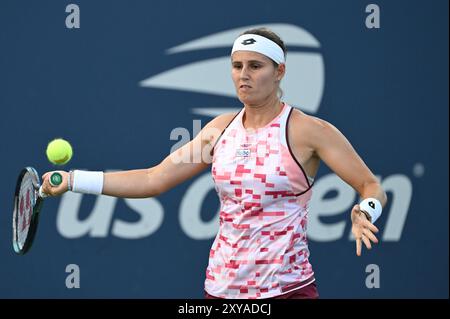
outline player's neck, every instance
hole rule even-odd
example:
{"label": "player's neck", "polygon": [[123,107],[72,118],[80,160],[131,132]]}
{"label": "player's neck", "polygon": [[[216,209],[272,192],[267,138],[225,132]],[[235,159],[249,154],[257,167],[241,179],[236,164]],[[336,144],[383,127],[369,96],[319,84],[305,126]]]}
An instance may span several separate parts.
{"label": "player's neck", "polygon": [[263,127],[272,121],[281,111],[283,104],[277,96],[276,99],[271,99],[262,103],[258,105],[245,105],[245,112],[243,116],[243,124],[246,129],[255,129]]}

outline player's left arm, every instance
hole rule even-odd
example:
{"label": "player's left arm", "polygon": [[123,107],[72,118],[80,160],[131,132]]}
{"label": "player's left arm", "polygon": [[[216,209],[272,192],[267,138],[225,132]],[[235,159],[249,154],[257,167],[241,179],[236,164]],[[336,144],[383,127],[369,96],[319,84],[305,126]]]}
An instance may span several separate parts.
{"label": "player's left arm", "polygon": [[[309,117],[307,121],[308,133],[308,140],[315,154],[334,172],[343,180],[353,188],[363,199],[368,198],[376,198],[384,208],[388,199],[379,181],[367,166],[344,135],[334,126],[328,122],[314,117]],[[351,219],[353,224],[352,231],[357,241],[357,255],[361,255],[361,242],[363,242],[369,250],[371,246],[370,241],[377,243],[378,241],[374,234],[379,231],[366,217],[360,210],[359,205],[355,205],[352,210],[351,215]]]}

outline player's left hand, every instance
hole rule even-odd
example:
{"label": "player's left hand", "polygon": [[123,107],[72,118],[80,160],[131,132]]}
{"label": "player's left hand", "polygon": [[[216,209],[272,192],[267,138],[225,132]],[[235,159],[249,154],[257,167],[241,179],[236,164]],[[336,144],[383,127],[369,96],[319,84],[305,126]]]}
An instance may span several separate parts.
{"label": "player's left hand", "polygon": [[360,210],[359,205],[355,205],[352,210],[351,214],[352,228],[352,232],[356,240],[356,252],[357,256],[361,256],[362,246],[363,241],[367,249],[372,249],[371,242],[378,243],[378,240],[374,234],[379,232],[378,228],[368,220],[365,214]]}

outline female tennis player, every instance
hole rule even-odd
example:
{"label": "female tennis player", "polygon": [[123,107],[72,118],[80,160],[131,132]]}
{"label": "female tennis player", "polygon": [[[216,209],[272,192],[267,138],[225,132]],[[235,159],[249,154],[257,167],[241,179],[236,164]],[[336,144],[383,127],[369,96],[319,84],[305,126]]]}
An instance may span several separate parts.
{"label": "female tennis player", "polygon": [[280,83],[286,71],[285,57],[286,49],[282,40],[273,31],[263,28],[246,31],[235,40],[231,54],[231,74],[238,97],[244,107],[236,114],[223,114],[210,121],[193,140],[172,153],[159,164],[151,168],[108,173],[76,170],[68,172],[59,171],[63,176],[63,184],[51,187],[48,178],[50,171],[43,176],[43,191],[52,196],[60,195],[69,190],[74,192],[130,198],[141,198],[157,196],[205,170],[211,164],[211,172],[220,201],[220,228],[210,251],[205,283],[205,298],[318,298],[313,269],[310,263],[306,231],[309,205],[315,176],[321,161],[358,192],[363,200],[351,209],[352,232],[356,239],[356,254],[360,257],[363,243],[369,250],[378,240],[374,234],[379,231],[374,224],[387,200],[386,195],[379,182],[341,132],[329,122],[306,114],[282,101],[279,93]]}

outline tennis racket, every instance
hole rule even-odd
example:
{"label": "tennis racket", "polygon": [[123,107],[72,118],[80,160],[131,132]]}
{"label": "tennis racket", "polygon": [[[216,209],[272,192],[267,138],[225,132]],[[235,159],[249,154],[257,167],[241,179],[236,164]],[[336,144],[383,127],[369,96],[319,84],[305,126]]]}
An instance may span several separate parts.
{"label": "tennis racket", "polygon": [[[38,173],[33,167],[25,167],[19,174],[16,185],[14,198],[13,221],[13,245],[14,251],[18,254],[23,255],[31,248],[37,229],[39,217],[39,213],[42,207],[43,199],[49,196],[43,193]],[[50,177],[50,183],[52,186],[56,186],[62,183],[62,174],[55,172]]]}

